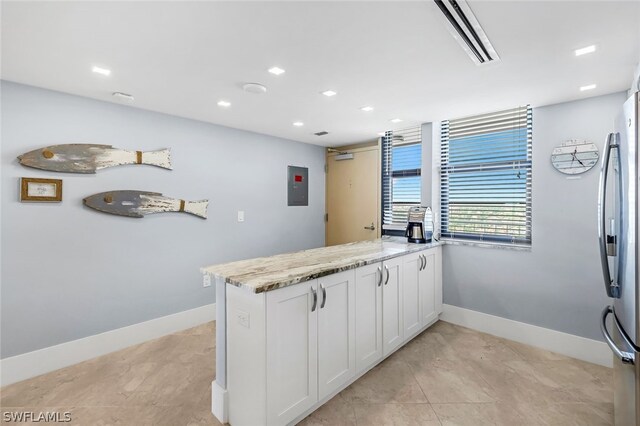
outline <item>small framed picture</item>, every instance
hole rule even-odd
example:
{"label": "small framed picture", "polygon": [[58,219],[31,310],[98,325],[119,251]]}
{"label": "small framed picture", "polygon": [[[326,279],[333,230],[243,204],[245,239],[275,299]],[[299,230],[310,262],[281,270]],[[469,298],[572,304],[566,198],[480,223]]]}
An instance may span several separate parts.
{"label": "small framed picture", "polygon": [[20,201],[25,202],[62,202],[62,179],[30,178],[23,178],[20,179]]}

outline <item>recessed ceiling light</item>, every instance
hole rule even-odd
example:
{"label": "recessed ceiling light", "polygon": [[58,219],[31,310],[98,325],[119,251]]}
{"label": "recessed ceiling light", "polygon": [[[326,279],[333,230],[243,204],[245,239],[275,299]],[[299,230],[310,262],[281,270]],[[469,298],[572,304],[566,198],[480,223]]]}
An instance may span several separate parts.
{"label": "recessed ceiling light", "polygon": [[221,100],[217,102],[217,104],[218,106],[226,108],[230,106],[231,104],[230,102],[223,100]]}
{"label": "recessed ceiling light", "polygon": [[111,72],[111,70],[104,68],[96,66],[93,66],[92,68],[92,72],[106,76],[109,76]]}
{"label": "recessed ceiling light", "polygon": [[361,107],[360,109],[365,112],[369,112],[374,110],[375,109],[371,106],[363,106],[365,107]]}
{"label": "recessed ceiling light", "polygon": [[331,97],[336,95],[338,93],[332,90],[327,90],[320,93],[324,95],[324,96]]}
{"label": "recessed ceiling light", "polygon": [[282,74],[285,73],[285,70],[280,68],[276,66],[275,66],[271,68],[267,71],[277,76]]}
{"label": "recessed ceiling light", "polygon": [[397,118],[393,118],[395,119],[391,119],[390,122],[394,123],[398,123],[403,121],[404,120]]}
{"label": "recessed ceiling light", "polygon": [[596,84],[592,84],[588,85],[582,86],[580,88],[580,91],[586,91],[594,89],[597,87]]}
{"label": "recessed ceiling light", "polygon": [[300,127],[304,126],[304,123],[299,121],[297,121],[293,123],[294,126],[299,127]]}
{"label": "recessed ceiling light", "polygon": [[596,51],[596,45],[591,45],[583,48],[577,49],[575,51],[575,56],[579,56],[594,52]]}

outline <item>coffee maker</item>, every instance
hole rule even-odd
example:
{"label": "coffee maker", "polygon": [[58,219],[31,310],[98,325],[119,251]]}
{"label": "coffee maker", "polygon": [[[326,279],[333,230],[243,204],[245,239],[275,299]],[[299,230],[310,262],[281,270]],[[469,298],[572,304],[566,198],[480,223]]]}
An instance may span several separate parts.
{"label": "coffee maker", "polygon": [[430,207],[414,206],[409,209],[408,214],[408,221],[405,233],[409,243],[420,243],[422,244],[431,242],[432,236],[432,213]]}

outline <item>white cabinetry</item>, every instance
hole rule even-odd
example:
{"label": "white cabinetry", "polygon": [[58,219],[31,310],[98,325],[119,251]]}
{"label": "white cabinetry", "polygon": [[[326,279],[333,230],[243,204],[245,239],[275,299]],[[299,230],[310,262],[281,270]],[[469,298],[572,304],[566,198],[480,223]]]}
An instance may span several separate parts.
{"label": "white cabinetry", "polygon": [[[422,259],[422,263],[419,273],[419,299],[421,314],[421,327],[435,321],[439,313],[439,305],[441,306],[441,291],[436,294],[436,262],[439,257],[439,251],[436,249],[428,251],[421,255]],[[438,298],[440,298],[440,301],[438,305]]]}
{"label": "white cabinetry", "polygon": [[442,310],[441,255],[440,246],[428,250],[403,256],[403,308],[404,336],[405,340],[409,340],[426,327],[435,321]]}
{"label": "white cabinetry", "polygon": [[[315,280],[266,293],[266,381],[267,424],[272,425],[286,424],[313,406],[318,401],[318,377],[317,373],[318,357],[318,337],[317,333],[318,309],[317,281]],[[243,398],[242,394],[231,397]]]}
{"label": "white cabinetry", "polygon": [[319,400],[340,388],[356,374],[355,339],[355,270],[350,270],[326,276],[310,282],[295,285],[267,293],[266,300],[267,408],[269,425],[285,424],[292,421],[311,407]]}
{"label": "white cabinetry", "polygon": [[355,289],[356,311],[355,329],[356,351],[356,367],[358,373],[364,371],[381,359],[383,355],[382,348],[382,284],[383,276],[381,263],[377,263],[355,269]]}
{"label": "white cabinetry", "polygon": [[355,269],[326,276],[318,279],[318,375],[319,397],[321,399],[338,389],[354,376],[356,371],[355,307]]}
{"label": "white cabinetry", "polygon": [[442,269],[442,247],[440,246],[432,250],[435,252],[435,285],[436,307],[436,311],[438,316],[442,313],[443,297],[443,292]]}
{"label": "white cabinetry", "polygon": [[404,339],[403,326],[403,297],[402,290],[403,284],[402,275],[402,269],[403,259],[400,257],[392,259],[383,262],[383,298],[383,355],[385,356],[391,353],[402,344]]}
{"label": "white cabinetry", "polygon": [[260,425],[276,426],[295,423],[348,385],[437,319],[442,307],[441,270],[441,247],[435,247],[279,289],[256,294],[229,284],[226,294],[228,419],[231,426]]}
{"label": "white cabinetry", "polygon": [[423,324],[422,319],[421,310],[423,287],[423,278],[422,274],[423,256],[422,252],[418,252],[403,256],[403,287],[402,291],[403,297],[403,316],[404,340],[410,339],[420,331]]}

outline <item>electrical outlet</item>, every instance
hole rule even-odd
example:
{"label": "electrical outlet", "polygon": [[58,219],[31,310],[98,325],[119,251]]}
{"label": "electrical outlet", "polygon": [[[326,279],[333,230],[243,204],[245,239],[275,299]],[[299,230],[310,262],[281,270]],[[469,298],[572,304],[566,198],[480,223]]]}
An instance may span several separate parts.
{"label": "electrical outlet", "polygon": [[211,285],[211,276],[208,274],[204,274],[203,277],[203,287],[210,287]]}
{"label": "electrical outlet", "polygon": [[244,222],[245,218],[245,212],[243,211],[238,211],[237,214],[237,221],[240,222]]}
{"label": "electrical outlet", "polygon": [[250,328],[250,317],[249,313],[242,311],[238,310],[237,312],[237,316],[238,324],[244,327],[249,328]]}

